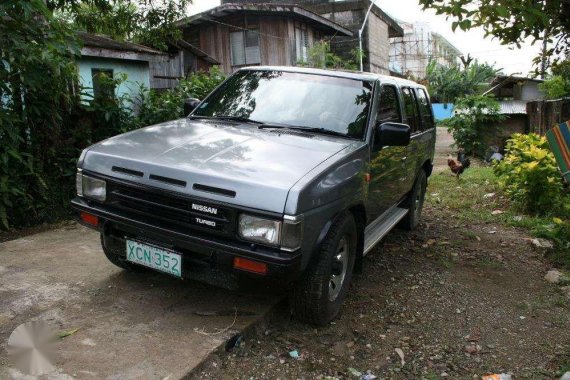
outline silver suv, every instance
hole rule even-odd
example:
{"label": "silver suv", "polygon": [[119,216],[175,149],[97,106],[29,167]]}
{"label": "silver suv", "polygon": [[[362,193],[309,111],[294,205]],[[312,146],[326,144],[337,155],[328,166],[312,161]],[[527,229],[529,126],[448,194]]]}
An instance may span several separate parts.
{"label": "silver suv", "polygon": [[193,278],[232,288],[247,282],[286,290],[297,318],[316,325],[325,325],[339,313],[354,271],[361,270],[363,258],[396,224],[411,230],[418,225],[434,152],[435,132],[432,112],[426,88],[413,82],[381,75],[285,67],[257,67],[240,69],[202,101],[192,100],[186,104],[192,109],[188,117],[126,133],[98,143],[84,150],[78,162],[77,196],[72,202],[82,223],[100,231],[103,251],[112,263],[129,270],[149,268],[180,278]]}

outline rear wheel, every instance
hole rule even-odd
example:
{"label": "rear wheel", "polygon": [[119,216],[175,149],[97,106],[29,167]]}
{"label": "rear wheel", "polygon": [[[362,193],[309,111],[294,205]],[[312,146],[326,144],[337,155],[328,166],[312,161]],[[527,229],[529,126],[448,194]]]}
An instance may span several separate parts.
{"label": "rear wheel", "polygon": [[408,208],[408,213],[404,219],[399,223],[399,227],[409,230],[414,230],[418,225],[421,218],[427,185],[427,176],[425,170],[422,169],[418,175],[415,182],[406,204]]}
{"label": "rear wheel", "polygon": [[318,326],[325,326],[338,315],[352,278],[356,254],[356,245],[357,241],[356,224],[352,215],[347,212],[335,221],[323,243],[317,258],[307,269],[302,278],[294,287],[290,296],[290,301],[295,317],[305,322]]}

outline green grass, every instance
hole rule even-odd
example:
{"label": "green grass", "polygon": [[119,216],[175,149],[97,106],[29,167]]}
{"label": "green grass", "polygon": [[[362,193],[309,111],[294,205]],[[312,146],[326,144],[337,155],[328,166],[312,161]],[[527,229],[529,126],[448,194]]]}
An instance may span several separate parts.
{"label": "green grass", "polygon": [[[459,224],[468,228],[461,232],[465,237],[476,238],[475,234],[468,229],[470,223],[485,224],[497,224],[525,229],[533,236],[546,238],[553,241],[557,247],[548,257],[556,264],[570,269],[570,255],[567,245],[570,238],[567,234],[554,234],[556,226],[551,216],[543,216],[527,215],[516,208],[502,192],[491,167],[470,167],[458,180],[448,171],[433,174],[430,178],[426,199],[426,203],[434,208],[434,212],[453,215],[457,220]],[[501,214],[492,215],[493,210],[501,210]],[[494,196],[484,196],[494,192]]]}

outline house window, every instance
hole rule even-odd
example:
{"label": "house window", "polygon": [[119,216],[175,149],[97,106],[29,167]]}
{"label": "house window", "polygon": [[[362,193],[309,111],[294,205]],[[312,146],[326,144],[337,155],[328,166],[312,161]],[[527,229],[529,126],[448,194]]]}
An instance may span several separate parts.
{"label": "house window", "polygon": [[113,69],[98,69],[94,68],[90,71],[92,72],[93,94],[95,99],[110,99],[114,97],[115,91],[115,83],[113,80],[113,76],[114,74]]}
{"label": "house window", "polygon": [[296,27],[295,30],[295,38],[296,56],[297,62],[306,62],[308,58],[308,34],[307,30]]}
{"label": "house window", "polygon": [[233,32],[230,33],[230,44],[232,65],[235,66],[250,64],[257,64],[261,63],[259,40],[259,33],[257,29],[252,29],[252,30]]}

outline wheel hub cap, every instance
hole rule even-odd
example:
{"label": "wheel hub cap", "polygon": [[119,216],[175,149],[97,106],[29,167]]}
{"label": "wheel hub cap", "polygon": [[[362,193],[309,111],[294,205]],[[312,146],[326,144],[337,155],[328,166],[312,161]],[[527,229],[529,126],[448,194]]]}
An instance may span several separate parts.
{"label": "wheel hub cap", "polygon": [[347,271],[348,264],[349,246],[349,241],[347,236],[343,236],[339,242],[336,254],[333,258],[332,266],[331,271],[331,275],[329,281],[329,299],[331,302],[336,300],[342,288]]}

